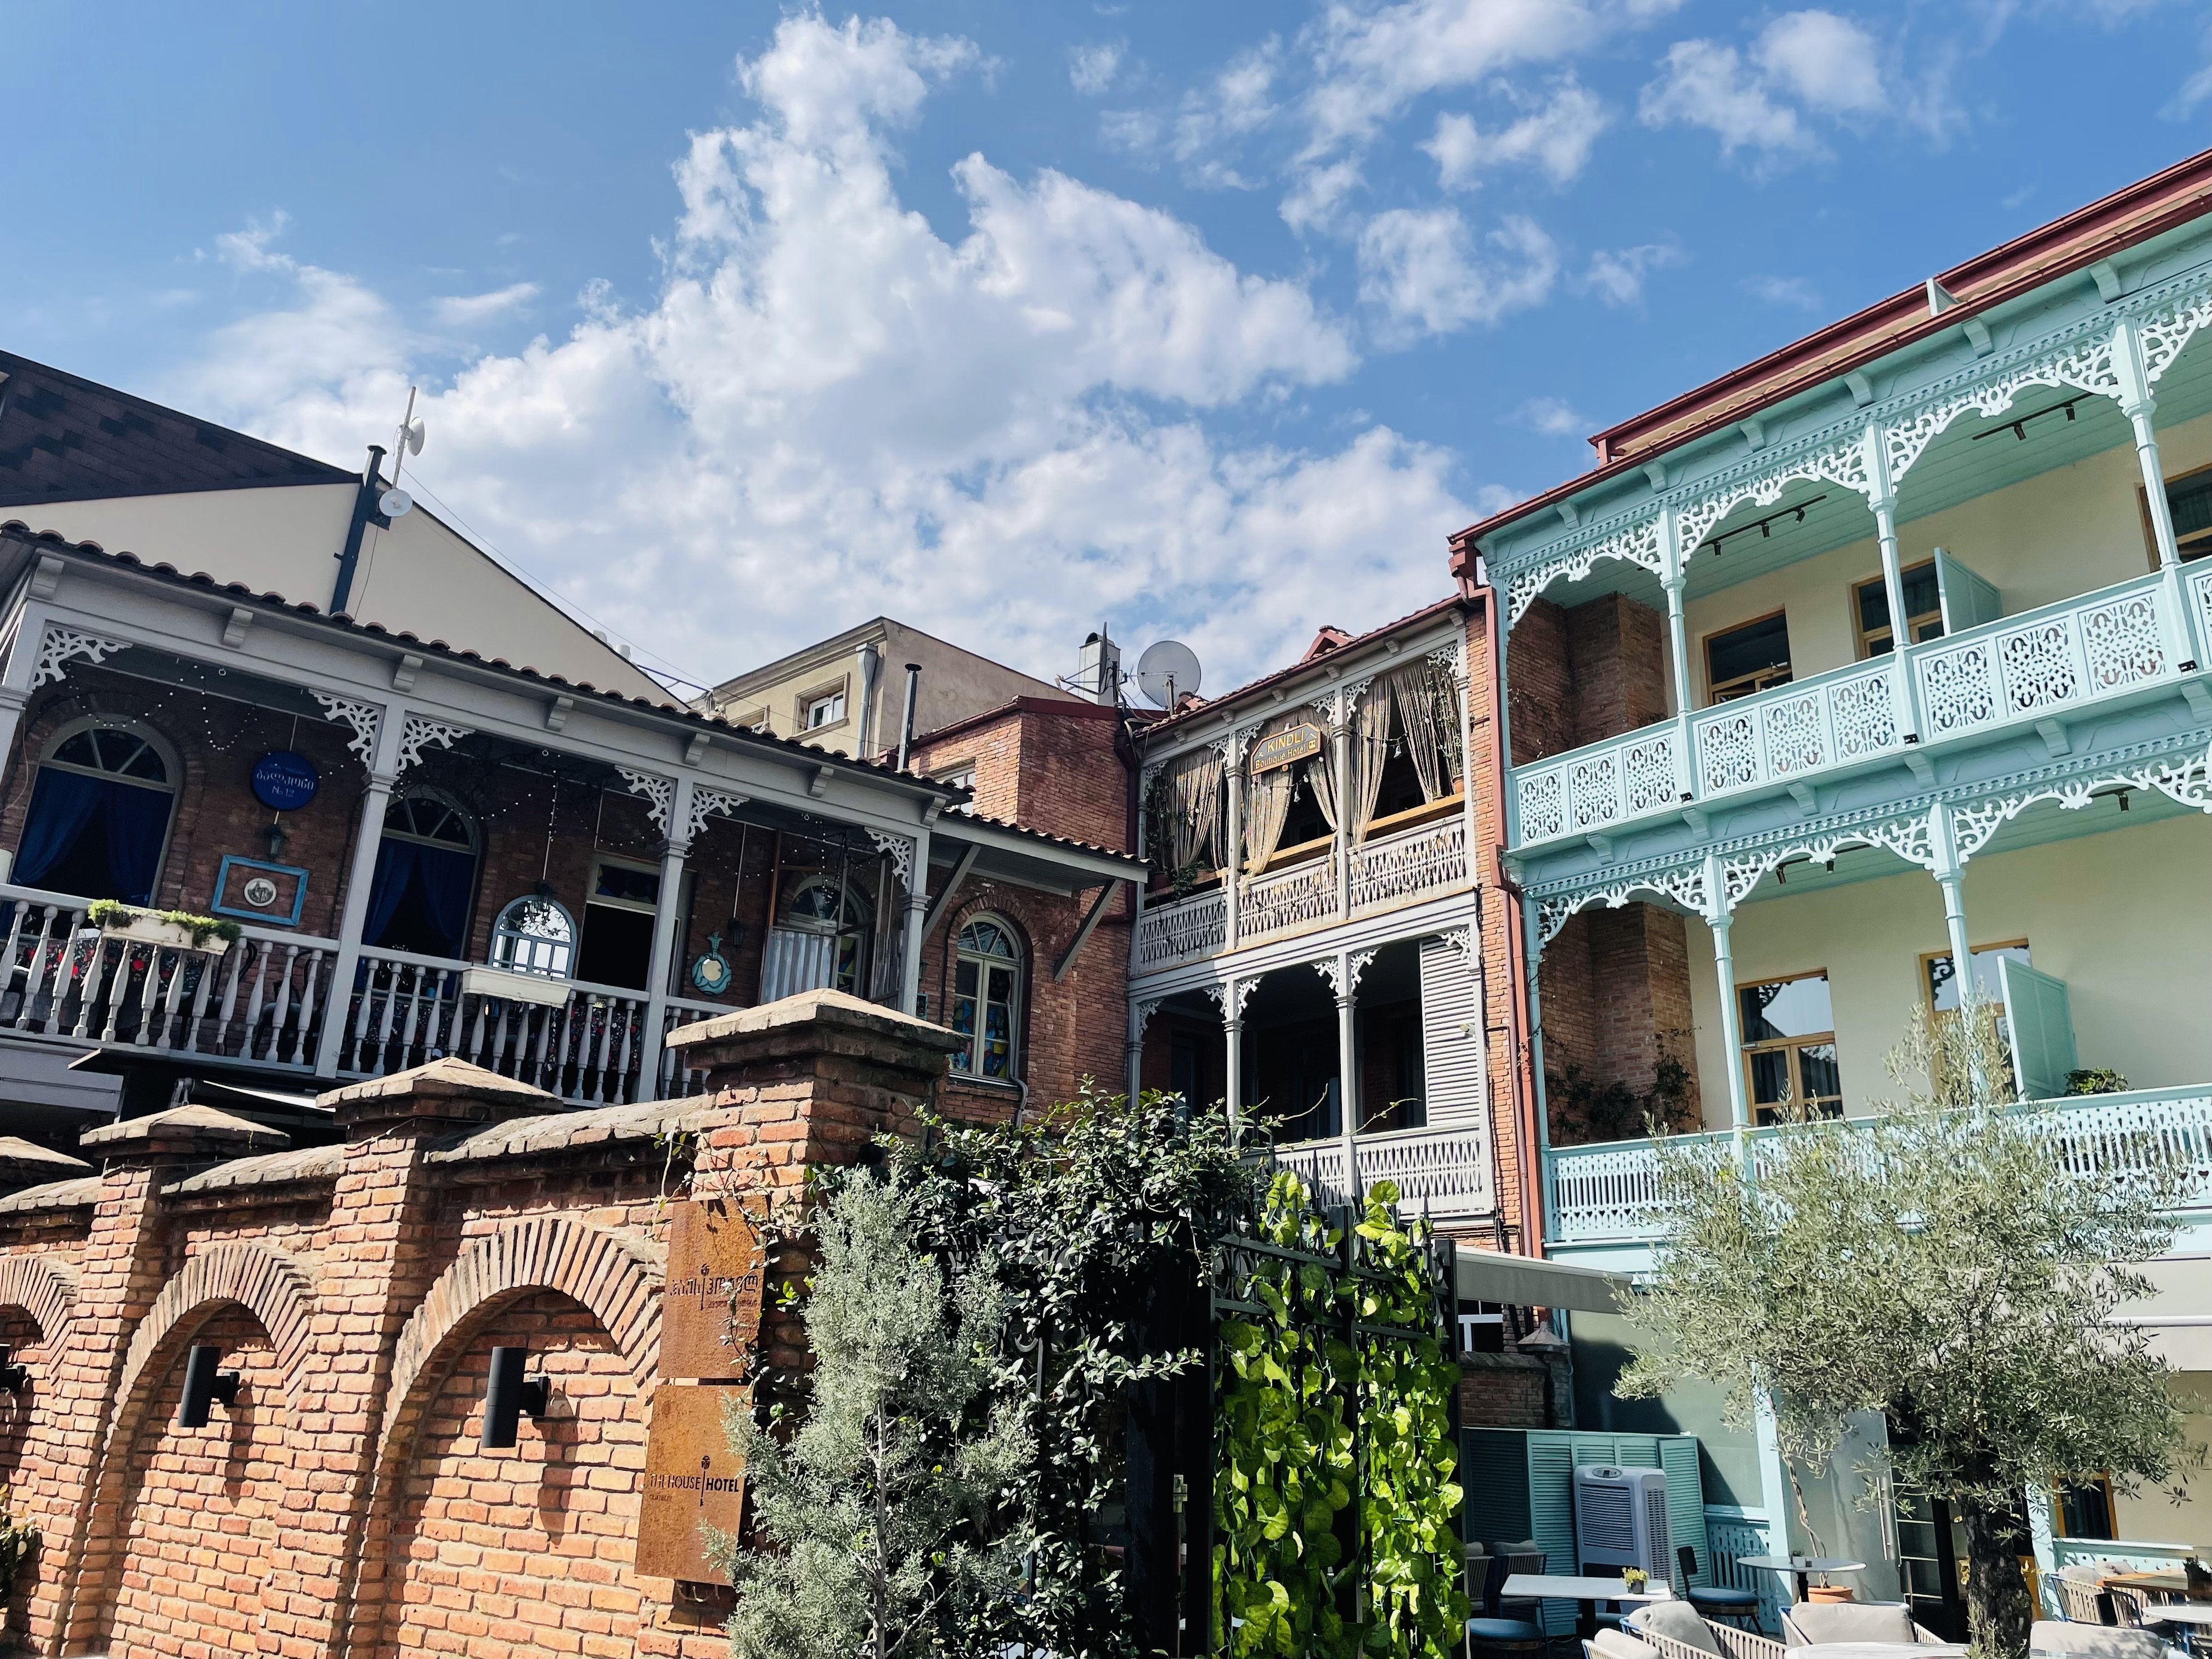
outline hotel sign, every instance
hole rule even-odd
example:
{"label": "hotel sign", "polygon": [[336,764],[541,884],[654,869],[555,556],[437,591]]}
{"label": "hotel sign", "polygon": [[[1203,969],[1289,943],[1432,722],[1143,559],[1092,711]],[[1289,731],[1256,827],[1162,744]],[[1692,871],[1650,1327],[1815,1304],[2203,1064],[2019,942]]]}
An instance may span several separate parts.
{"label": "hotel sign", "polygon": [[1271,735],[1257,743],[1252,751],[1249,769],[1255,775],[1318,756],[1322,752],[1322,735],[1320,728],[1309,721]]}
{"label": "hotel sign", "polygon": [[744,1407],[748,1390],[743,1384],[662,1382],[654,1394],[635,1543],[635,1571],[641,1576],[700,1583],[729,1583],[729,1577],[708,1557],[708,1531],[733,1536],[741,1529],[744,1511],[744,1463],[728,1444],[725,1413]]}
{"label": "hotel sign", "polygon": [[764,1266],[751,1224],[736,1205],[721,1200],[693,1200],[670,1205],[667,1275],[662,1295],[660,1375],[671,1378],[733,1379],[745,1376],[747,1352],[759,1325]]}

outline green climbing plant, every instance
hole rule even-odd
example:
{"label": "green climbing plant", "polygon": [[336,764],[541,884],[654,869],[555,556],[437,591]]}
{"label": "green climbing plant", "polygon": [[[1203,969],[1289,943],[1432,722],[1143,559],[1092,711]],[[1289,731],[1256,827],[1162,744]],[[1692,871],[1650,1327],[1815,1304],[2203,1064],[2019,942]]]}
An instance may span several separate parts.
{"label": "green climbing plant", "polygon": [[1366,1244],[1351,1271],[1343,1233],[1315,1212],[1303,1182],[1285,1173],[1269,1185],[1242,1301],[1256,1311],[1222,1322],[1217,1409],[1213,1648],[1237,1659],[1274,1654],[1284,1659],[1443,1659],[1453,1651],[1468,1610],[1457,1583],[1460,1493],[1449,1407],[1457,1374],[1435,1334],[1423,1226],[1405,1227],[1395,1217],[1395,1186],[1377,1184],[1355,1230]]}

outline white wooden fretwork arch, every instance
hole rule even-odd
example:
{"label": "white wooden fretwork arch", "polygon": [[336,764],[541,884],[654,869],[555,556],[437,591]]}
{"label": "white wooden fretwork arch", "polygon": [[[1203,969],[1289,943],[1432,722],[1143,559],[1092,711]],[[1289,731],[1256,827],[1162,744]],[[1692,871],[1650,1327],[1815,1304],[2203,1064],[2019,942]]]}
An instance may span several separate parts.
{"label": "white wooden fretwork arch", "polygon": [[68,663],[79,658],[97,667],[106,657],[125,650],[128,642],[113,640],[56,623],[48,623],[43,631],[30,687],[33,690],[50,682],[59,682],[66,677]]}

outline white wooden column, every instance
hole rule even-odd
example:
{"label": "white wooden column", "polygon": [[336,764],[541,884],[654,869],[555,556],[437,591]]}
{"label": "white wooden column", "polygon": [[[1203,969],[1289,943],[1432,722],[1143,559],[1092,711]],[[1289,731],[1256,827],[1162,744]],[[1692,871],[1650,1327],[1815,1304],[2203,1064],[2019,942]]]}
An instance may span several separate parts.
{"label": "white wooden column", "polygon": [[1896,498],[1881,425],[1869,422],[1864,435],[1866,472],[1875,486],[1869,503],[1875,519],[1886,599],[1891,619],[1893,710],[1900,734],[1908,741],[1917,741],[1920,723],[1917,696],[1913,684],[1908,651],[1911,642],[1909,617],[1904,595],[1895,514]]}
{"label": "white wooden column", "polygon": [[1726,896],[1725,872],[1717,856],[1708,854],[1706,862],[1708,898],[1706,917],[1712,936],[1720,1007],[1722,1040],[1728,1068],[1728,1088],[1732,1126],[1739,1136],[1752,1125],[1742,1051],[1743,1042],[1740,1009],[1735,985],[1730,932],[1732,922]]}
{"label": "white wooden column", "polygon": [[1972,953],[1963,902],[1963,861],[1960,857],[1950,809],[1939,801],[1929,807],[1930,841],[1936,860],[1934,872],[1942,895],[1946,927],[1951,946],[1954,974],[1962,999],[1971,994],[1973,988]]}
{"label": "white wooden column", "polygon": [[1331,736],[1331,760],[1335,782],[1336,823],[1334,833],[1333,854],[1336,888],[1336,914],[1340,919],[1348,918],[1350,907],[1349,887],[1350,841],[1347,828],[1351,805],[1348,792],[1350,781],[1351,699],[1340,686],[1333,699],[1335,713]]}
{"label": "white wooden column", "polygon": [[651,958],[638,1078],[639,1099],[659,1099],[672,963],[678,922],[680,892],[694,825],[694,783],[689,776],[678,775],[672,790],[665,828],[667,839],[661,859],[652,939]]}
{"label": "white wooden column", "polygon": [[906,918],[900,984],[900,1008],[909,1015],[918,1014],[924,927],[927,913],[931,828],[927,821],[918,826],[911,843],[909,872],[907,879]]}
{"label": "white wooden column", "polygon": [[1218,1000],[1223,1015],[1225,1049],[1224,1100],[1226,1115],[1232,1127],[1242,1126],[1242,1040],[1241,1012],[1247,987],[1232,978],[1220,986]]}
{"label": "white wooden column", "polygon": [[2137,458],[2162,575],[2161,611],[2166,614],[2162,635],[2170,659],[2187,672],[2195,664],[2189,631],[2187,599],[2181,579],[2181,562],[2153,422],[2156,405],[2141,351],[2141,340],[2133,325],[2124,320],[2117,325],[2113,360],[2122,386],[2121,410],[2133,428]]}
{"label": "white wooden column", "polygon": [[1356,983],[1359,967],[1352,953],[1345,952],[1334,958],[1332,978],[1338,1018],[1340,1124],[1349,1200],[1357,1208],[1364,1200],[1358,1160],[1358,1127],[1360,1118],[1356,1021]]}
{"label": "white wooden column", "polygon": [[1673,507],[1662,507],[1660,520],[1662,579],[1668,610],[1671,676],[1675,707],[1677,793],[1683,801],[1694,798],[1697,769],[1692,748],[1691,719],[1692,699],[1685,610],[1687,556],[1680,545],[1680,526]]}
{"label": "white wooden column", "polygon": [[316,1060],[316,1076],[327,1079],[337,1075],[340,1051],[350,1024],[350,1003],[362,945],[362,938],[386,810],[398,776],[398,754],[406,712],[401,703],[379,704],[378,728],[371,747],[372,757],[350,860]]}
{"label": "white wooden column", "polygon": [[1226,792],[1226,836],[1228,843],[1224,857],[1224,950],[1234,951],[1239,944],[1243,799],[1243,735],[1232,730],[1226,738],[1224,769]]}
{"label": "white wooden column", "polygon": [[1133,1105],[1141,1093],[1141,1066],[1145,1029],[1157,1004],[1132,1002],[1129,1007],[1127,1042],[1127,1098]]}

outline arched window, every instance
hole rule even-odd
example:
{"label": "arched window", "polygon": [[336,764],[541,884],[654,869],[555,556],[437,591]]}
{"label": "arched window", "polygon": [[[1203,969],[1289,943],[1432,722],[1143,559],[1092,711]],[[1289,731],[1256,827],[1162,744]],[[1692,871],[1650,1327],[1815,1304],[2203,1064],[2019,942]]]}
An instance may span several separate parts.
{"label": "arched window", "polygon": [[437,792],[420,789],[392,800],[387,805],[364,925],[363,941],[371,946],[455,959],[463,954],[473,894],[477,854],[475,825],[458,803]]}
{"label": "arched window", "polygon": [[1015,1080],[1021,989],[1021,962],[1018,945],[1011,926],[994,916],[981,915],[969,921],[960,933],[956,948],[954,994],[951,1006],[951,1030],[969,1041],[967,1049],[952,1055],[953,1069],[971,1075],[1008,1081]]}
{"label": "arched window", "polygon": [[532,894],[512,900],[501,912],[495,924],[490,954],[491,965],[552,978],[568,978],[573,976],[576,930],[571,914],[556,900]]}
{"label": "arched window", "polygon": [[180,772],[166,744],[149,730],[129,721],[94,719],[73,723],[58,734],[39,769],[12,875],[16,883],[89,898],[109,898],[141,905],[153,902]]}
{"label": "arched window", "polygon": [[[817,875],[799,881],[783,904],[778,927],[793,935],[793,956],[807,957],[813,963],[804,986],[823,986],[859,994],[861,990],[868,915],[872,907],[868,894],[851,879],[842,883],[835,875]],[[797,942],[805,936],[821,941],[810,946]]]}

